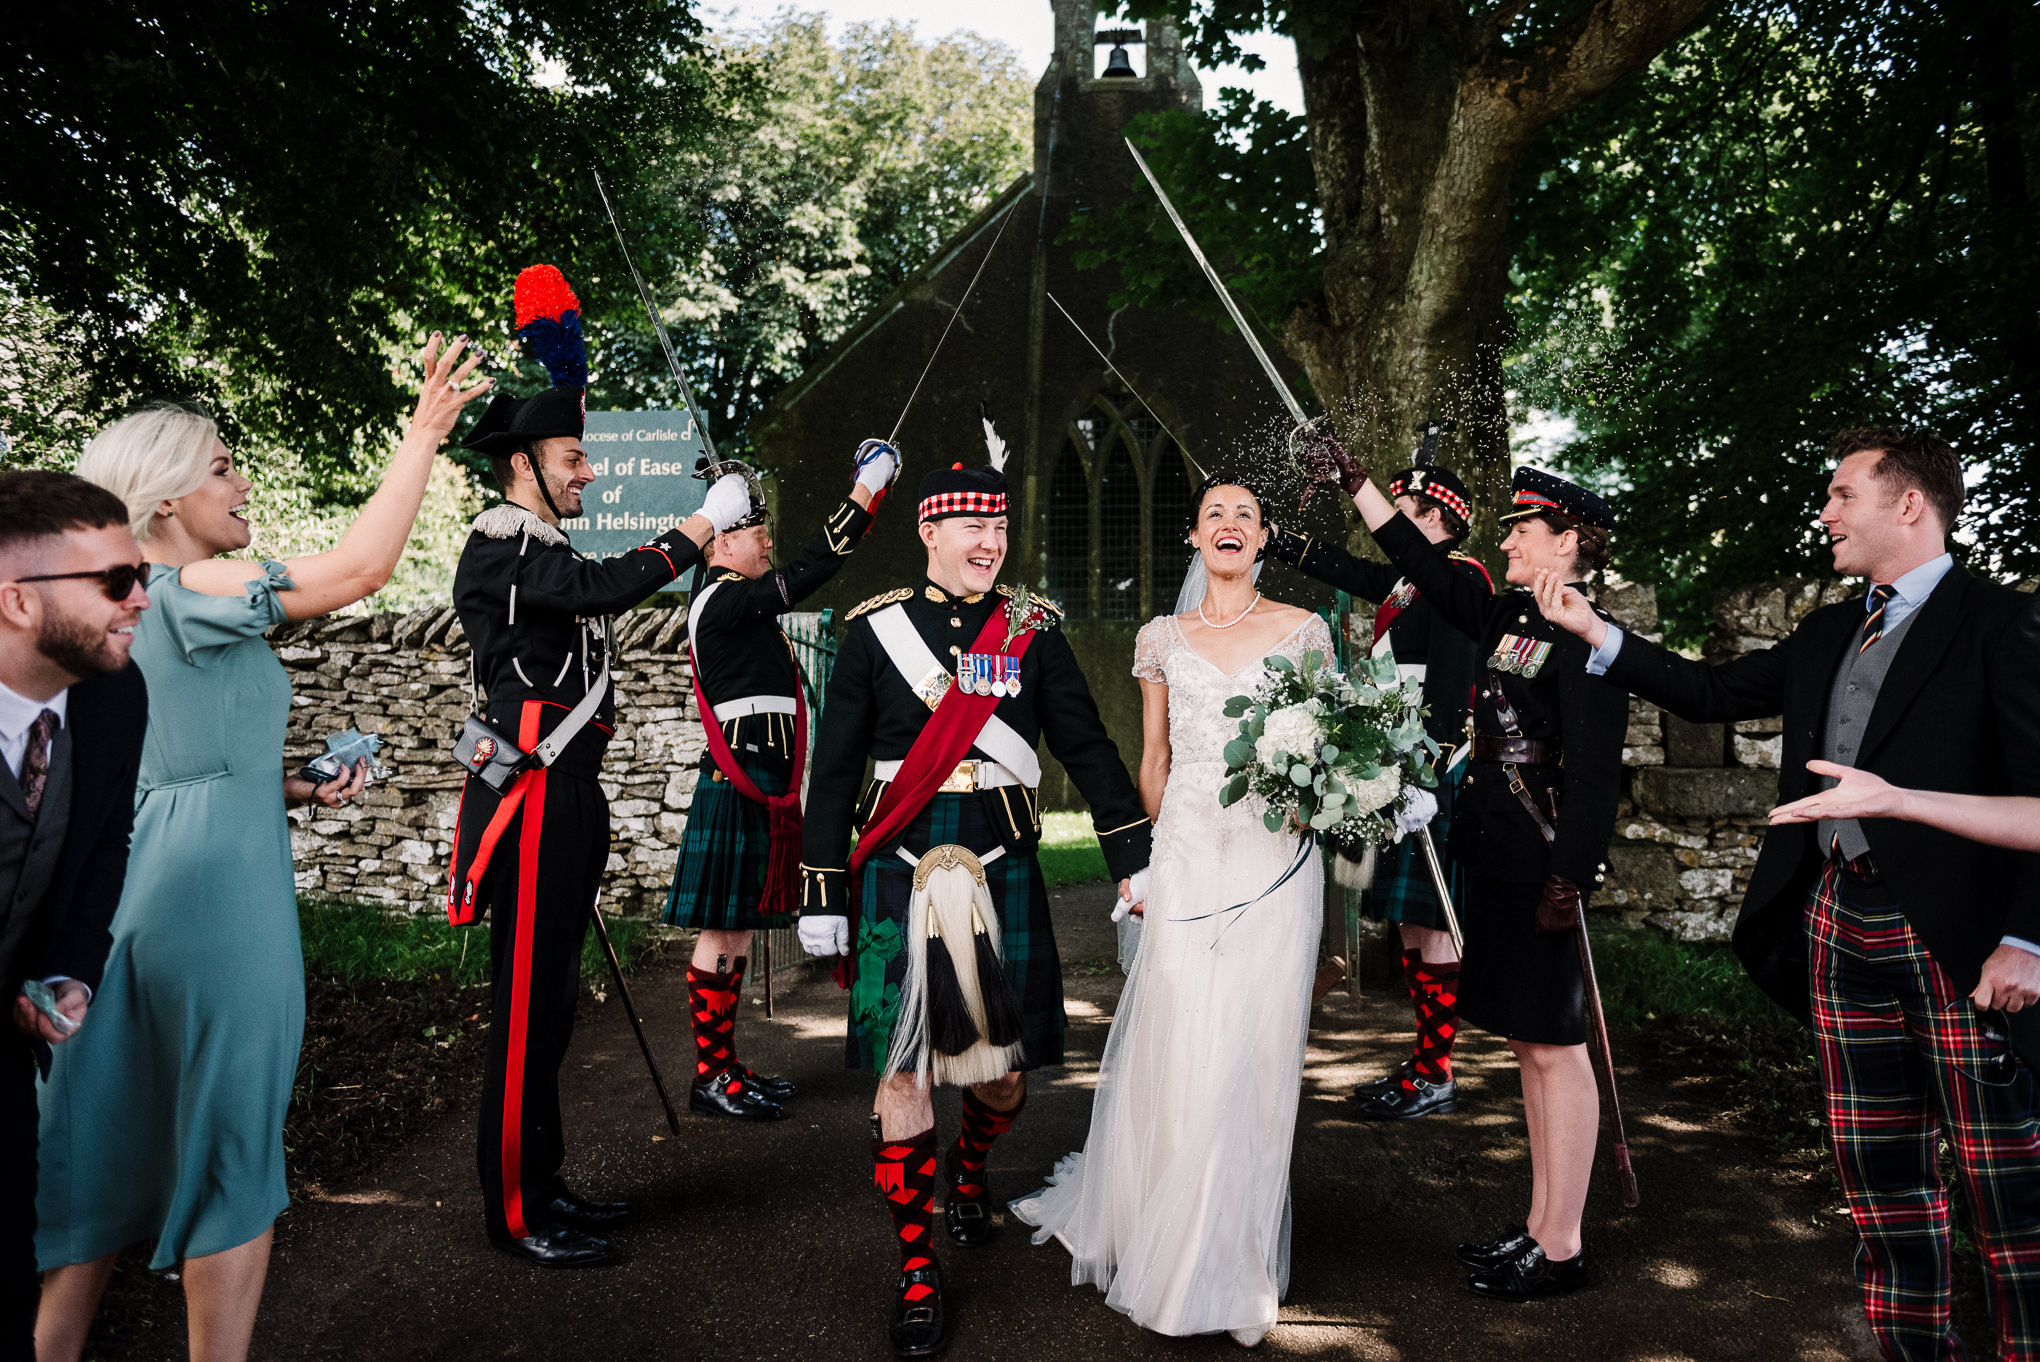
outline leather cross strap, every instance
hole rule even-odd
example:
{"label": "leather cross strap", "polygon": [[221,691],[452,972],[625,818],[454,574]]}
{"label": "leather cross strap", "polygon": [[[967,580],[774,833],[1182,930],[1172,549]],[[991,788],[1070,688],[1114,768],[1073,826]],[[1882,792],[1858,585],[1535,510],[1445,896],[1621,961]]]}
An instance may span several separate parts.
{"label": "leather cross strap", "polygon": [[1471,756],[1476,760],[1500,763],[1515,763],[1538,766],[1554,766],[1560,764],[1562,749],[1558,744],[1547,741],[1520,737],[1506,737],[1478,733],[1473,736]]}
{"label": "leather cross strap", "polygon": [[[1509,780],[1510,789],[1531,817],[1547,844],[1555,842],[1555,829],[1539,808],[1522,780],[1520,765],[1515,761],[1503,759],[1500,763]],[[1490,668],[1487,673],[1484,689],[1500,723],[1511,740],[1530,742],[1522,736],[1518,715],[1504,693],[1499,673]]]}

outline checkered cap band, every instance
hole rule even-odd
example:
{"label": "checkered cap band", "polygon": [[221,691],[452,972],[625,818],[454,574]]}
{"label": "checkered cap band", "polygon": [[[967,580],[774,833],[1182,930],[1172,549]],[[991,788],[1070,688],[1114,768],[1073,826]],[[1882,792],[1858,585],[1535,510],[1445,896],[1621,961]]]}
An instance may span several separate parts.
{"label": "checkered cap band", "polygon": [[918,517],[923,522],[937,518],[964,515],[997,516],[1008,514],[1008,499],[1006,493],[946,492],[927,497],[920,503]]}
{"label": "checkered cap band", "polygon": [[1423,486],[1413,489],[1407,486],[1404,479],[1398,478],[1389,484],[1389,495],[1391,500],[1406,493],[1428,497],[1451,510],[1464,521],[1472,521],[1470,504],[1450,488],[1440,483],[1426,482]]}

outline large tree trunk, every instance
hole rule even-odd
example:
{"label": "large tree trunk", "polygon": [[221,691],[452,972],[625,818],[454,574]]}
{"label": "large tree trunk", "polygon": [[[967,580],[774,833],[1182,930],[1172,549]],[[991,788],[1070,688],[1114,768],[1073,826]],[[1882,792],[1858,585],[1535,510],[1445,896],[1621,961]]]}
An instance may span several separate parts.
{"label": "large tree trunk", "polygon": [[1598,0],[1540,43],[1514,47],[1504,36],[1517,5],[1470,18],[1464,0],[1414,0],[1392,8],[1365,5],[1321,58],[1301,54],[1299,63],[1327,248],[1322,292],[1290,316],[1284,338],[1357,456],[1382,473],[1407,465],[1419,423],[1434,418],[1455,421],[1457,431],[1439,446],[1439,461],[1460,472],[1476,496],[1478,533],[1506,497],[1510,464],[1502,360],[1510,336],[1505,301],[1510,248],[1508,189],[1519,158],[1545,124],[1647,63],[1703,11],[1710,0]]}

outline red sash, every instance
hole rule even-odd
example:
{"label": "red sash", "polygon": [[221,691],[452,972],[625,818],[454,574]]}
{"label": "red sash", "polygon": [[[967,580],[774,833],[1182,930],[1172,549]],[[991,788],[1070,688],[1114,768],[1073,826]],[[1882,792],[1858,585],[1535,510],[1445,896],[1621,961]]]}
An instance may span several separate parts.
{"label": "red sash", "polygon": [[701,687],[700,670],[690,641],[689,656],[693,687],[710,755],[717,768],[742,797],[765,806],[769,815],[769,856],[758,913],[769,917],[790,913],[798,906],[800,881],[800,847],[802,831],[800,788],[806,753],[807,717],[797,662],[794,688],[795,734],[788,793],[768,797],[740,766]]}
{"label": "red sash", "polygon": [[[1001,696],[981,696],[952,683],[909,750],[895,779],[889,784],[851,854],[849,870],[852,882],[870,856],[901,833],[928,804],[974,743],[997,708]],[[989,618],[969,651],[982,653],[997,652],[1016,659],[1023,655],[1034,635],[1032,629],[1017,636],[1009,650],[1001,647],[1011,602],[1002,602]]]}

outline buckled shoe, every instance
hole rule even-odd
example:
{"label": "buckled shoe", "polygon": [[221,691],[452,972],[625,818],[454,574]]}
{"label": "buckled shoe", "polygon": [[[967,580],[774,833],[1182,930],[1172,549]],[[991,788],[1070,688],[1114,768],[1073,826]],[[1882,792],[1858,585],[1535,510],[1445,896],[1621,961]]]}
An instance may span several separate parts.
{"label": "buckled shoe", "polygon": [[1456,1108],[1456,1080],[1449,1079],[1442,1083],[1433,1083],[1412,1073],[1403,1081],[1375,1093],[1359,1102],[1357,1114],[1366,1120],[1399,1120],[1412,1119],[1434,1113],[1448,1113]]}
{"label": "buckled shoe", "polygon": [[1387,1073],[1356,1086],[1351,1095],[1352,1101],[1362,1102],[1379,1093],[1399,1086],[1403,1078],[1414,1073],[1414,1060],[1406,1058],[1401,1064]]}
{"label": "buckled shoe", "polygon": [[690,1087],[689,1108],[694,1114],[717,1115],[745,1121],[763,1122],[783,1119],[786,1114],[782,1107],[750,1084],[741,1071],[731,1070],[697,1080]]}
{"label": "buckled shoe", "polygon": [[941,1353],[948,1347],[950,1326],[944,1299],[942,1270],[939,1263],[931,1260],[925,1266],[900,1275],[892,1320],[888,1327],[889,1340],[896,1354],[902,1357],[926,1357]]}
{"label": "buckled shoe", "polygon": [[740,1064],[734,1069],[751,1087],[773,1101],[782,1103],[798,1094],[797,1086],[790,1080],[780,1076],[760,1074]]}
{"label": "buckled shoe", "polygon": [[1562,1261],[1553,1261],[1547,1258],[1542,1247],[1533,1242],[1522,1254],[1493,1269],[1469,1274],[1467,1284],[1474,1293],[1487,1299],[1519,1303],[1574,1291],[1587,1284],[1584,1252]]}
{"label": "buckled shoe", "polygon": [[992,1203],[986,1174],[975,1182],[952,1161],[946,1167],[947,1187],[944,1210],[944,1223],[950,1238],[961,1247],[976,1248],[988,1244],[997,1232],[992,1217]]}

